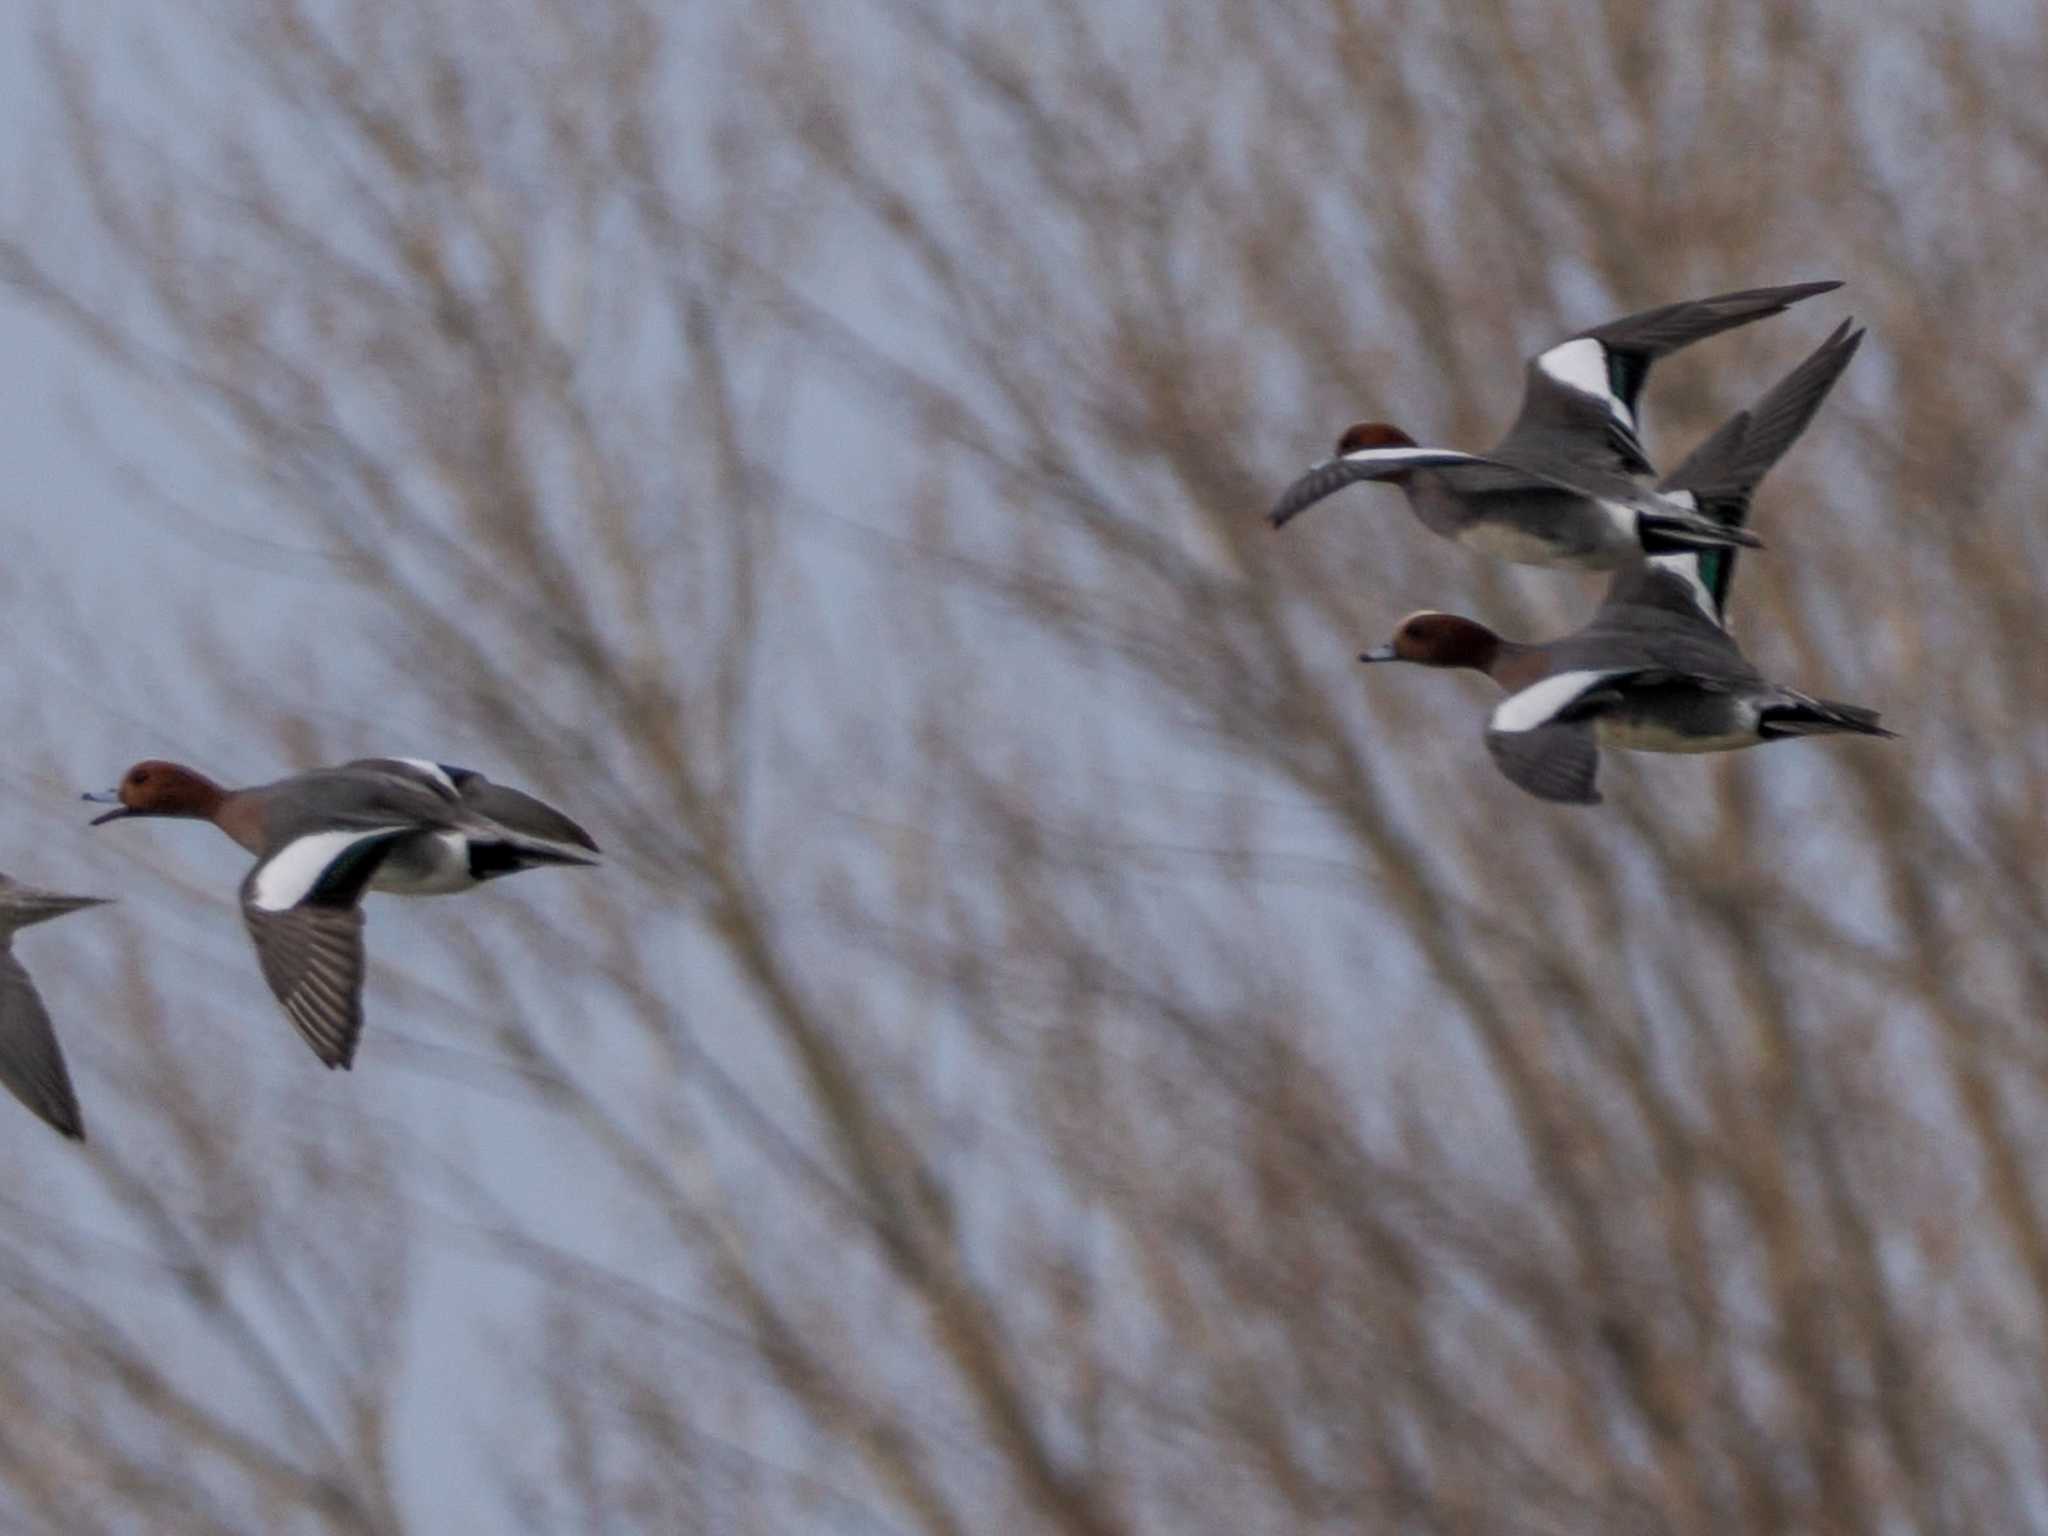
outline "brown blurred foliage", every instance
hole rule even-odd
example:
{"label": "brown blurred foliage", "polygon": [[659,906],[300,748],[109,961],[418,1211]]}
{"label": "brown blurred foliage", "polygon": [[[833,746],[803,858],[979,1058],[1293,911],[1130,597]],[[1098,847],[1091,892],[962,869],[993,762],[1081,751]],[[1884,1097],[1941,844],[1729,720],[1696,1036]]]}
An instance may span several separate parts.
{"label": "brown blurred foliage", "polygon": [[[2048,1192],[2042,600],[2048,550],[2026,482],[2040,460],[2048,144],[2041,18],[1914,6],[1581,0],[981,7],[930,0],[674,7],[638,0],[217,0],[191,22],[49,27],[45,181],[0,248],[13,291],[90,347],[210,469],[151,513],[219,543],[222,589],[292,594],[257,553],[344,583],[346,626],[263,625],[201,588],[183,596],[206,702],[178,719],[230,777],[396,747],[386,725],[431,723],[597,829],[611,867],[420,915],[372,903],[372,1021],[354,1078],[319,1078],[255,984],[219,879],[184,874],[197,843],[135,839],[119,1007],[82,1083],[95,1129],[85,1210],[120,1213],[119,1253],[28,1198],[0,1297],[0,1488],[20,1529],[402,1531],[458,1507],[472,1529],[781,1531],[2011,1532],[2048,1526]],[[1491,566],[1423,534],[1388,491],[1352,491],[1276,538],[1259,513],[1358,414],[1476,445],[1512,412],[1523,354],[1575,327],[1669,298],[1833,275],[1847,290],[1660,366],[1647,399],[1667,463],[1853,311],[1873,338],[1808,437],[1764,486],[1733,609],[1745,646],[1786,681],[1881,707],[1904,740],[1787,745],[1715,761],[1611,757],[1599,812],[1548,809],[1499,781],[1480,746],[1484,684],[1351,666],[1408,609],[1451,606],[1533,636],[1578,622],[1594,584]],[[469,1481],[423,1506],[418,1463],[445,1442]],[[193,997],[233,986],[218,1041],[194,1045]],[[347,1119],[385,1075],[421,1090]],[[461,1296],[418,1277],[453,1248]]]}

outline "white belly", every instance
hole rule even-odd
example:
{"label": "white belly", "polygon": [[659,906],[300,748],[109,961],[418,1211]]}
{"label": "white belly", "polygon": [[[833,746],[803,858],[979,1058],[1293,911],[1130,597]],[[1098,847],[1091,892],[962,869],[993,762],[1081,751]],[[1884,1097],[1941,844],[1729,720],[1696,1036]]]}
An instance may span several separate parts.
{"label": "white belly", "polygon": [[1458,535],[1459,544],[1494,558],[1517,564],[1547,565],[1558,561],[1560,552],[1556,544],[1520,528],[1496,522],[1474,524]]}
{"label": "white belly", "polygon": [[409,838],[384,859],[368,888],[390,894],[417,896],[455,893],[468,890],[478,883],[471,874],[468,844],[463,833],[443,832]]}

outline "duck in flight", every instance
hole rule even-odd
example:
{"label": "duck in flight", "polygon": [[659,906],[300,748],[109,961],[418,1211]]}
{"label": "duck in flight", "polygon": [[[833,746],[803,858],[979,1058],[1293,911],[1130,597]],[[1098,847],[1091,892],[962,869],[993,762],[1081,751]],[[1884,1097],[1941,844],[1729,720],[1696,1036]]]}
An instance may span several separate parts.
{"label": "duck in flight", "polygon": [[66,1137],[83,1141],[85,1134],[81,1112],[51,1020],[38,990],[12,949],[13,935],[22,928],[107,902],[108,898],[68,895],[25,885],[0,874],[0,1083],[40,1118]]}
{"label": "duck in flight", "polygon": [[1522,410],[1505,436],[1483,455],[1421,445],[1386,422],[1360,422],[1343,433],[1333,456],[1317,464],[1286,489],[1268,516],[1276,528],[1351,483],[1380,480],[1401,488],[1417,517],[1434,532],[1489,555],[1525,564],[1609,571],[1642,556],[1761,544],[1744,526],[1722,523],[1648,483],[1655,471],[1640,441],[1639,398],[1655,360],[1720,332],[1780,313],[1796,302],[1841,286],[1833,280],[1735,292],[1661,306],[1593,327],[1542,351],[1527,363]]}
{"label": "duck in flight", "polygon": [[259,786],[231,790],[181,764],[149,759],[131,767],[116,788],[83,798],[116,805],[91,825],[140,816],[209,820],[257,858],[240,889],[242,910],[264,977],[296,1029],[328,1067],[350,1067],[363,1022],[361,995],[364,965],[362,897],[371,890],[406,895],[449,895],[532,867],[600,863],[595,840],[565,814],[521,791],[492,783],[479,773],[423,759],[371,758],[299,774]]}
{"label": "duck in flight", "polygon": [[[1837,733],[1890,737],[1874,710],[1815,697],[1769,681],[1748,661],[1724,625],[1733,551],[1711,548],[1633,559],[1619,570],[1589,625],[1556,641],[1532,644],[1509,641],[1473,619],[1430,610],[1404,618],[1389,643],[1361,655],[1361,660],[1480,670],[1510,691],[1489,718],[1484,740],[1497,765],[1510,780],[1541,799],[1577,804],[1596,803],[1599,746],[1672,753],[1725,752],[1792,737]],[[1717,522],[1741,527],[1756,484],[1804,429],[1863,338],[1847,324],[1749,410],[1730,419],[1664,480],[1663,491]]]}

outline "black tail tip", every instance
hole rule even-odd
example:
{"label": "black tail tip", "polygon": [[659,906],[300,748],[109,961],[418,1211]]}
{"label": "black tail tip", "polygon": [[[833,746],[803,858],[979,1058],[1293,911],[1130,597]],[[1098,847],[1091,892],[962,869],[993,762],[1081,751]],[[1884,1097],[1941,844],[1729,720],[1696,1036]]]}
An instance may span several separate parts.
{"label": "black tail tip", "polygon": [[1860,706],[1832,705],[1827,708],[1835,722],[1859,733],[1887,739],[1897,739],[1898,733],[1884,726],[1879,711]]}
{"label": "black tail tip", "polygon": [[1898,733],[1882,725],[1878,711],[1860,706],[1823,701],[1803,700],[1785,705],[1768,707],[1763,711],[1759,724],[1760,733],[1767,738],[1847,733],[1896,740]]}

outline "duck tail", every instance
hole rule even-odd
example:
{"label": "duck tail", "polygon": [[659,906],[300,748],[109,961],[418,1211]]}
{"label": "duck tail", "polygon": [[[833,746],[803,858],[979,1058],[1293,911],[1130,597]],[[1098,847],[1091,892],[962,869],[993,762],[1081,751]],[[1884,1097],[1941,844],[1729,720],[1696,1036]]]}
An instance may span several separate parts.
{"label": "duck tail", "polygon": [[559,866],[595,866],[603,861],[594,854],[577,848],[521,839],[483,839],[472,836],[468,842],[471,877],[481,881],[540,867]]}
{"label": "duck tail", "polygon": [[1789,694],[1784,700],[1764,707],[1759,723],[1759,734],[1766,738],[1843,733],[1895,738],[1897,733],[1880,725],[1880,713],[1867,707]]}

